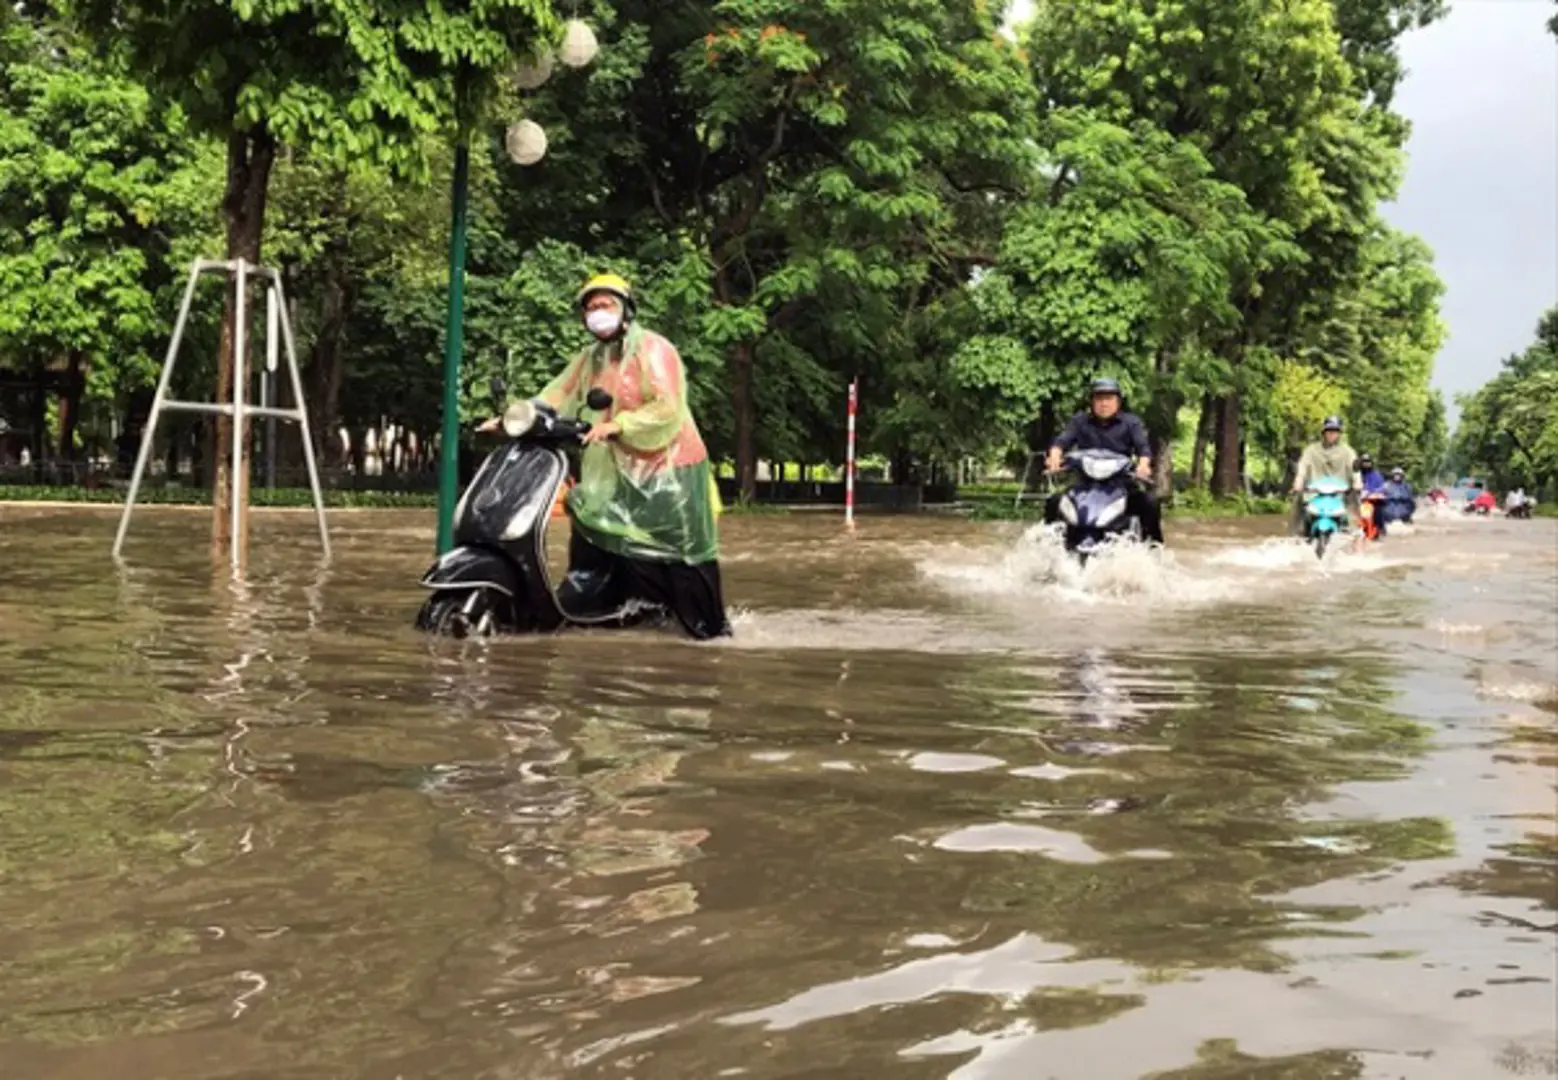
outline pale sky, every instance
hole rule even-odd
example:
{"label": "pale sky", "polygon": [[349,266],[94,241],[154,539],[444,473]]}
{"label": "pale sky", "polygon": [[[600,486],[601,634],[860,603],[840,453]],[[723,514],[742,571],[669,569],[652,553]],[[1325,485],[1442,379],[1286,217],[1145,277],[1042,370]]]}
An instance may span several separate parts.
{"label": "pale sky", "polygon": [[[1457,415],[1453,394],[1474,389],[1495,375],[1504,356],[1527,347],[1540,314],[1558,302],[1558,42],[1544,25],[1556,10],[1550,0],[1451,0],[1451,14],[1429,28],[1407,35],[1400,48],[1408,72],[1393,105],[1413,123],[1408,169],[1399,200],[1381,209],[1393,225],[1421,236],[1434,248],[1438,272],[1448,287],[1442,308],[1450,336],[1436,364],[1435,383],[1445,391],[1452,419]],[[1014,0],[1009,23],[1023,20],[1031,11],[1031,0]]]}
{"label": "pale sky", "polygon": [[1403,39],[1402,54],[1408,73],[1394,104],[1413,124],[1406,178],[1399,200],[1382,211],[1396,226],[1424,237],[1435,251],[1437,271],[1448,286],[1442,309],[1451,334],[1436,364],[1435,383],[1445,391],[1454,418],[1453,394],[1475,389],[1495,374],[1504,356],[1529,346],[1540,314],[1558,302],[1558,41],[1544,26],[1557,10],[1550,0],[1453,0],[1448,18]]}

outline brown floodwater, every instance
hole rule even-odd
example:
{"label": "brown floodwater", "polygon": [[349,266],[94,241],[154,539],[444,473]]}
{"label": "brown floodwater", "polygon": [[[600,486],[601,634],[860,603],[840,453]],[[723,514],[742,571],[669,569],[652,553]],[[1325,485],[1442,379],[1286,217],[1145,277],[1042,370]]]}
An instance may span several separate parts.
{"label": "brown floodwater", "polygon": [[1168,558],[1128,550],[1075,573],[1036,532],[935,517],[866,517],[849,537],[834,516],[729,517],[723,527],[735,640],[704,647],[649,630],[470,643],[425,640],[410,629],[433,540],[429,513],[336,512],[334,563],[320,564],[306,514],[257,514],[250,578],[238,587],[211,573],[204,512],[138,510],[122,566],[109,560],[114,510],[0,507],[0,1076],[7,1080],[462,1080],[788,1078],[1183,1080],[1557,1076],[1558,522],[1431,518],[1366,554],[1313,555],[1274,536],[1274,521],[1172,522]]}

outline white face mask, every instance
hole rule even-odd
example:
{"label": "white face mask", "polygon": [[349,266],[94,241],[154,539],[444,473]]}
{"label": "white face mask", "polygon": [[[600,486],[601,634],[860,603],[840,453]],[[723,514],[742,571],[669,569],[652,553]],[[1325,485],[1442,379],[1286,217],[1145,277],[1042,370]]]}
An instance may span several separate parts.
{"label": "white face mask", "polygon": [[619,313],[608,309],[597,309],[588,312],[585,320],[587,328],[599,339],[608,339],[616,334],[622,323],[622,318]]}

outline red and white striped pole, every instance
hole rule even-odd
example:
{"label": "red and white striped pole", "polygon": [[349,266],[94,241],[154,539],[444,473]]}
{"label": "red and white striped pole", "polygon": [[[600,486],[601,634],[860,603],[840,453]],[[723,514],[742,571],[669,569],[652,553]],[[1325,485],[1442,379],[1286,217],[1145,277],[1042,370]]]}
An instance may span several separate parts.
{"label": "red and white striped pole", "polygon": [[858,378],[850,382],[848,397],[847,439],[845,481],[845,508],[846,526],[852,530],[854,526],[855,462],[856,454],[856,418],[858,399]]}

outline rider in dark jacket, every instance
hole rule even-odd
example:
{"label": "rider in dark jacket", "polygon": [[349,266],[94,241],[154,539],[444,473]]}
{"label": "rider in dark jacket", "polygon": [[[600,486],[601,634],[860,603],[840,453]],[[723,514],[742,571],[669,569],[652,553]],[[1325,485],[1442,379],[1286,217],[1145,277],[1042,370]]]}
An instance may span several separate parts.
{"label": "rider in dark jacket", "polygon": [[1392,470],[1390,479],[1383,486],[1384,502],[1382,508],[1384,521],[1410,524],[1415,510],[1416,500],[1412,486],[1406,480],[1404,470],[1398,466]]}
{"label": "rider in dark jacket", "polygon": [[[1136,480],[1128,497],[1128,511],[1136,516],[1141,525],[1143,539],[1159,545],[1163,543],[1161,511],[1155,496],[1148,486],[1152,475],[1151,447],[1146,428],[1138,416],[1123,410],[1123,396],[1118,380],[1100,377],[1091,383],[1091,410],[1076,413],[1050,446],[1046,461],[1046,470],[1051,473],[1060,471],[1064,453],[1071,450],[1105,450],[1137,459]],[[1060,522],[1059,494],[1055,494],[1046,499],[1045,522]]]}

